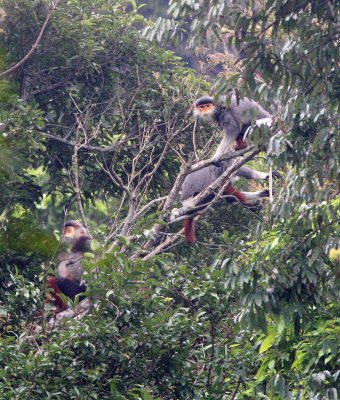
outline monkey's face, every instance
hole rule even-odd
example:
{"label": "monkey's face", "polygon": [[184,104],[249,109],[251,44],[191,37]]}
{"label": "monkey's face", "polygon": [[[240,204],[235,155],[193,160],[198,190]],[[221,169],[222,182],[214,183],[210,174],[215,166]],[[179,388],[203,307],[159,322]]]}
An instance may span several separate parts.
{"label": "monkey's face", "polygon": [[63,237],[64,235],[64,240],[68,241],[72,241],[78,238],[87,234],[87,231],[80,225],[69,225],[64,228]]}
{"label": "monkey's face", "polygon": [[212,103],[202,103],[204,104],[199,104],[194,106],[194,116],[197,117],[205,119],[212,119],[214,115],[215,109],[215,105]]}

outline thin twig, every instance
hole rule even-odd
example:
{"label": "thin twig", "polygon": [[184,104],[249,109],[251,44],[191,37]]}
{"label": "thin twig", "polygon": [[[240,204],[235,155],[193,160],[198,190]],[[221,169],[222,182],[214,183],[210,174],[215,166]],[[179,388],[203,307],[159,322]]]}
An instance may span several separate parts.
{"label": "thin twig", "polygon": [[14,71],[23,65],[32,55],[38,46],[46,29],[46,28],[51,17],[60,0],[55,0],[55,2],[51,7],[48,12],[46,18],[37,38],[30,51],[16,64],[7,70],[1,73],[0,72],[0,76],[3,76],[8,74]]}
{"label": "thin twig", "polygon": [[195,118],[193,129],[192,136],[193,150],[194,156],[195,154],[195,159],[198,160],[199,158],[197,153],[196,138],[196,131],[197,119]]}
{"label": "thin twig", "polygon": [[[185,229],[182,229],[179,231],[173,236],[168,237],[165,241],[158,246],[145,256],[141,259],[146,260],[147,260],[160,253],[161,253],[166,250],[175,242],[182,236],[183,238],[184,230]],[[135,256],[131,258],[136,258]]]}
{"label": "thin twig", "polygon": [[273,203],[273,178],[272,173],[273,171],[271,166],[270,165],[269,172],[269,199],[270,203]]}
{"label": "thin twig", "polygon": [[[132,134],[127,136],[124,140],[119,140],[115,143],[109,146],[104,147],[88,145],[89,144],[82,144],[81,147],[83,149],[93,151],[102,152],[102,153],[114,151],[116,150],[118,146],[132,138]],[[80,146],[76,142],[72,142],[60,137],[43,132],[41,132],[41,135],[46,137],[60,142],[73,147],[77,145]]]}
{"label": "thin twig", "polygon": [[167,199],[168,196],[162,196],[164,197],[157,198],[152,200],[142,207],[135,215],[135,219],[139,219],[147,210],[155,204],[160,202],[166,199]]}
{"label": "thin twig", "polygon": [[236,400],[237,398],[237,394],[240,386],[242,382],[242,378],[240,376],[237,383],[237,384],[231,398],[231,400]]}

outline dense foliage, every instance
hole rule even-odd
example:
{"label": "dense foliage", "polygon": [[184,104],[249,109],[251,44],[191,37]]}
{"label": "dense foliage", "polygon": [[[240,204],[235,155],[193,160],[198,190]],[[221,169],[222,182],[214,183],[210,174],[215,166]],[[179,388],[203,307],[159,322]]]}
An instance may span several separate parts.
{"label": "dense foliage", "polygon": [[[1,0],[3,18],[0,34],[0,71],[4,71],[27,56],[47,20],[44,34],[28,59],[9,73],[0,74],[0,397],[4,399],[254,399],[338,399],[339,282],[338,230],[339,226],[338,171],[339,54],[337,41],[338,7],[335,1],[298,1],[238,2],[213,0],[171,1],[168,19],[145,20],[138,5],[114,0]],[[210,84],[164,46],[184,35],[192,46],[217,46],[216,54],[209,59],[223,71],[213,84],[214,92],[230,93],[233,89],[256,100],[274,113],[275,121],[267,140],[255,130],[252,137],[255,144],[268,142],[266,158],[251,161],[258,168],[276,167],[285,177],[275,184],[275,201],[256,214],[238,205],[227,206],[219,202],[198,221],[198,243],[190,248],[180,240],[161,250],[161,244],[179,230],[178,224],[167,224],[169,209],[179,203],[172,190],[184,165],[207,157],[220,135],[208,125],[195,126],[189,106],[198,95],[209,92]],[[51,310],[41,319],[35,311],[43,307],[47,275],[54,272],[60,245],[60,228],[65,218],[75,218],[87,223],[95,240],[94,253],[84,264],[88,293],[94,305],[84,318],[66,319],[52,329],[47,322]],[[153,14],[148,8],[143,15]]]}

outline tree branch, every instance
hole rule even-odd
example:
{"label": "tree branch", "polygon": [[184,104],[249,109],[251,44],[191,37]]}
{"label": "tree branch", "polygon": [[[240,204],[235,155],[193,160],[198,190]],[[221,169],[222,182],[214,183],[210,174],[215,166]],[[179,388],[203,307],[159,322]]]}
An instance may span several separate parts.
{"label": "tree branch", "polygon": [[[167,224],[171,224],[187,218],[189,213],[191,217],[200,216],[206,213],[217,200],[220,199],[224,191],[225,186],[229,184],[231,175],[244,164],[250,160],[261,151],[253,147],[247,150],[254,150],[247,156],[234,162],[220,177],[202,192],[194,198],[191,206],[182,207],[178,210],[179,216]],[[172,205],[181,187],[187,172],[192,166],[186,164],[178,175],[175,183],[163,207],[163,211],[167,211]],[[168,249],[173,243],[177,241],[179,237],[183,236],[184,230],[182,229],[173,236],[169,237],[141,259],[146,260]],[[131,257],[133,259],[139,257],[155,244],[155,239],[151,239],[146,242],[143,250],[142,250]],[[210,194],[214,192],[219,188],[218,192],[212,201],[203,205],[198,204],[201,202]],[[159,224],[155,224],[152,229],[154,232],[155,236],[159,234],[161,229],[165,225]],[[235,153],[239,153],[238,151],[233,153],[227,153],[221,156],[221,159],[231,159],[231,157],[236,157]],[[200,164],[198,169],[201,169],[201,165],[207,165],[211,164],[212,160],[205,160],[203,164],[203,160]],[[192,167],[196,171],[196,165]]]}
{"label": "tree branch", "polygon": [[244,149],[236,151],[230,151],[224,154],[216,160],[216,159],[211,158],[204,160],[201,161],[193,165],[189,168],[189,170],[186,175],[188,175],[199,170],[208,166],[214,163],[219,162],[230,160],[243,155],[255,149],[255,146],[251,145]]}
{"label": "tree branch", "polygon": [[[84,226],[88,229],[88,227],[86,221],[83,207],[82,203],[80,186],[79,179],[79,175],[78,154],[78,146],[75,146],[74,151],[73,157],[74,175],[74,180],[76,196],[79,212]],[[78,132],[77,135],[78,137]]]}
{"label": "tree branch", "polygon": [[[169,236],[166,240],[151,251],[145,256],[141,259],[143,260],[147,260],[160,253],[168,249],[172,244],[178,240],[178,238],[183,237],[184,231],[184,229],[179,230],[174,236]],[[139,255],[131,257],[132,259],[137,257],[141,255],[139,253]]]}
{"label": "tree branch", "polygon": [[1,73],[0,72],[0,77],[8,74],[14,71],[23,65],[32,55],[38,46],[47,27],[48,23],[51,18],[52,15],[60,0],[55,0],[55,2],[51,7],[48,12],[46,18],[37,38],[30,51],[16,64],[7,70]]}
{"label": "tree branch", "polygon": [[[82,143],[81,148],[86,150],[102,152],[102,153],[107,152],[115,151],[119,145],[125,142],[130,139],[132,135],[129,135],[127,138],[121,141],[118,141],[112,145],[104,147],[88,145],[87,144],[83,144]],[[42,135],[49,138],[60,142],[65,144],[69,146],[75,146],[78,144],[75,142],[71,142],[63,138],[58,137],[50,134],[41,132]]]}
{"label": "tree branch", "polygon": [[164,197],[157,198],[152,200],[142,207],[135,215],[135,220],[139,219],[147,210],[155,204],[167,199],[168,196],[162,196]]}

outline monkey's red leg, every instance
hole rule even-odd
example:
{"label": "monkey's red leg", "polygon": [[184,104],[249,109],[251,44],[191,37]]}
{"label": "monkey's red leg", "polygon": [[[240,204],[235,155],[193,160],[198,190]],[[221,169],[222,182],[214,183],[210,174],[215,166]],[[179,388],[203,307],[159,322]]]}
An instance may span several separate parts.
{"label": "monkey's red leg", "polygon": [[64,310],[67,309],[67,306],[63,301],[58,294],[62,292],[58,285],[58,278],[56,277],[48,277],[47,280],[47,286],[49,289],[53,289],[49,292],[49,294],[52,298],[51,300],[47,300],[51,303],[54,304],[57,308],[56,312],[59,312]]}
{"label": "monkey's red leg", "polygon": [[236,139],[236,141],[235,150],[239,150],[243,149],[247,147],[247,145],[246,141],[243,140],[243,136],[241,136]]}
{"label": "monkey's red leg", "polygon": [[195,232],[194,219],[192,218],[188,219],[183,220],[185,237],[186,242],[190,244],[194,244],[196,240],[195,237]]}
{"label": "monkey's red leg", "polygon": [[224,192],[225,195],[231,195],[238,199],[241,203],[247,203],[247,199],[246,196],[239,191],[233,186],[229,184],[226,188]]}

